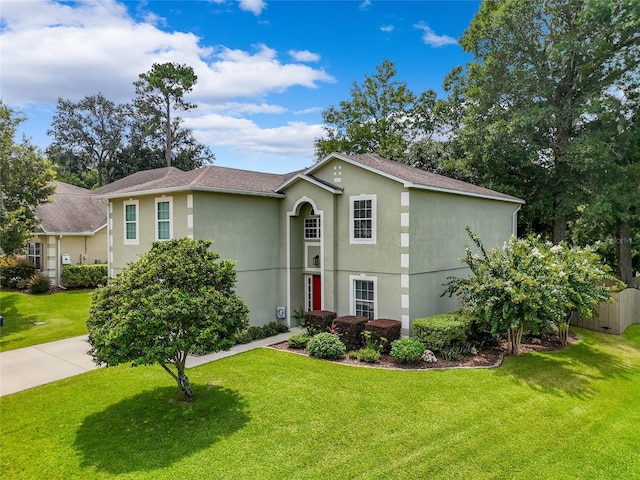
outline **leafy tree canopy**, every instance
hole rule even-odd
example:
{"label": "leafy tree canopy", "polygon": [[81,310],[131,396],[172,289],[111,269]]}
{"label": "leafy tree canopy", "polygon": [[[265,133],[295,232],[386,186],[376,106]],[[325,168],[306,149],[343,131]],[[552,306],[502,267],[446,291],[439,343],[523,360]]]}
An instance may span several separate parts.
{"label": "leafy tree canopy", "polygon": [[235,335],[248,326],[248,309],[242,300],[234,291],[236,281],[235,262],[228,260],[219,260],[219,255],[209,250],[211,241],[197,241],[186,239],[155,242],[150,250],[135,263],[128,266],[116,277],[110,278],[106,286],[96,290],[88,321],[90,352],[96,362],[111,366],[130,362],[132,366],[158,364],[173,377],[186,400],[194,400],[190,384],[185,372],[185,363],[189,352],[226,350],[235,344]]}
{"label": "leafy tree canopy", "polygon": [[19,124],[25,120],[0,100],[0,183],[2,187],[0,191],[0,247],[4,253],[10,254],[15,253],[24,248],[26,243],[38,227],[38,221],[34,211],[36,206],[47,201],[50,196],[54,191],[51,181],[54,177],[55,173],[50,162],[24,137],[20,143],[15,143],[15,135]]}
{"label": "leafy tree canopy", "polygon": [[351,89],[352,99],[339,102],[339,107],[331,106],[323,112],[324,129],[327,137],[315,140],[316,156],[321,158],[333,152],[352,154],[374,153],[386,158],[410,164],[409,148],[413,143],[432,134],[434,126],[433,107],[435,103],[436,95],[434,91],[428,90],[417,96],[407,87],[406,83],[395,80],[396,70],[392,62],[385,59],[377,68],[377,73],[373,76],[367,76],[361,85],[354,83]]}
{"label": "leafy tree canopy", "polygon": [[629,92],[637,88],[640,60],[640,3],[635,0],[493,0],[484,2],[460,41],[464,50],[475,57],[472,62],[451,72],[445,83],[450,95],[451,111],[459,114],[454,136],[462,145],[468,163],[485,185],[524,198],[528,205],[522,210],[529,228],[551,234],[555,242],[565,238],[567,222],[576,216],[577,208],[588,201],[590,191],[585,181],[603,171],[596,158],[585,156],[585,147],[594,140],[589,124],[602,115],[602,100],[609,92]]}

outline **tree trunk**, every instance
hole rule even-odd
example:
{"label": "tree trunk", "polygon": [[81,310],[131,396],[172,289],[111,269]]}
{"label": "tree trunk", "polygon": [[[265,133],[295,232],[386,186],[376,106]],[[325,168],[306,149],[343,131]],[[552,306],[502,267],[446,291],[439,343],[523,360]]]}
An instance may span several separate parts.
{"label": "tree trunk", "polygon": [[558,333],[560,342],[562,346],[566,346],[568,342],[568,335],[570,318],[569,316],[566,323],[560,323],[558,326]]}
{"label": "tree trunk", "polygon": [[189,402],[193,402],[194,398],[191,387],[190,383],[187,376],[183,372],[179,373],[177,382],[180,390],[183,395],[185,401]]}
{"label": "tree trunk", "polygon": [[618,274],[621,280],[629,287],[631,287],[633,275],[632,260],[632,235],[630,225],[628,221],[620,221],[618,227],[618,232],[619,236],[616,242],[616,252],[618,267]]}
{"label": "tree trunk", "polygon": [[520,356],[520,347],[523,329],[522,323],[516,327],[510,327],[507,333],[508,335],[509,353],[515,356]]}
{"label": "tree trunk", "polygon": [[552,241],[555,245],[562,241],[566,240],[567,226],[567,220],[565,216],[561,215],[553,220],[553,226]]}
{"label": "tree trunk", "polygon": [[170,168],[172,161],[172,147],[171,114],[170,103],[169,99],[166,99],[166,114],[165,122],[166,120],[165,131],[165,154],[166,166]]}

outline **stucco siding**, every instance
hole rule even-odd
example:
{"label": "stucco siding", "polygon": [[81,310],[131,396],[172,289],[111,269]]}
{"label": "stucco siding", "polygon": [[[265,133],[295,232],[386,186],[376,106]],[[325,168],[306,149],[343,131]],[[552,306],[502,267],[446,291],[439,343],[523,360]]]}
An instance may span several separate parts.
{"label": "stucco siding", "polygon": [[218,193],[193,192],[193,239],[213,240],[212,249],[220,254],[221,258],[235,260],[238,274],[237,293],[242,296],[250,311],[250,322],[255,325],[262,325],[274,320],[276,306],[284,305],[284,296],[279,279],[281,266],[280,255],[280,229],[279,200],[274,198]]}

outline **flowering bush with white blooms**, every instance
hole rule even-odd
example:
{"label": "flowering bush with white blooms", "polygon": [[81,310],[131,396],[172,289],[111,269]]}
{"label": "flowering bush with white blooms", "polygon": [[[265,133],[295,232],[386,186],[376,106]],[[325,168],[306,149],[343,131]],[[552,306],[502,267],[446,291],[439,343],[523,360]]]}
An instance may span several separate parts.
{"label": "flowering bush with white blooms", "polygon": [[566,343],[570,318],[574,311],[583,318],[594,317],[598,303],[610,300],[610,293],[621,288],[621,283],[610,274],[610,269],[602,263],[600,257],[590,248],[569,247],[565,244],[554,245],[532,236],[522,239],[513,237],[503,247],[501,252],[498,248],[486,250],[479,237],[467,228],[469,235],[481,254],[474,254],[471,248],[467,246],[465,258],[460,259],[471,268],[472,275],[467,278],[449,277],[444,294],[457,294],[463,308],[486,322],[493,333],[507,335],[511,353],[518,356],[523,332],[537,333],[556,325],[562,342]]}

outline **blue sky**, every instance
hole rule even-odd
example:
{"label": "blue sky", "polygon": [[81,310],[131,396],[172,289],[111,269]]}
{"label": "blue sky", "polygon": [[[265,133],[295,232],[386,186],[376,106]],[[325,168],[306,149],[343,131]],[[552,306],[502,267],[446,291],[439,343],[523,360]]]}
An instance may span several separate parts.
{"label": "blue sky", "polygon": [[22,132],[44,149],[52,140],[47,135],[58,97],[75,101],[99,93],[116,102],[130,102],[134,95],[133,82],[154,63],[177,62],[192,66],[199,80],[187,99],[198,104],[196,111],[180,114],[199,140],[208,145],[216,155],[216,165],[278,173],[291,171],[311,165],[314,159],[313,140],[322,135],[322,110],[349,98],[353,82],[360,83],[385,59],[393,61],[398,72],[396,79],[406,83],[417,94],[431,87],[441,95],[444,76],[454,67],[471,60],[456,42],[479,8],[480,1],[451,0],[377,1],[196,0],[188,1],[133,1],[98,0],[74,2],[18,0],[0,0],[0,94],[4,102],[27,116]]}

